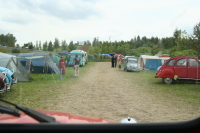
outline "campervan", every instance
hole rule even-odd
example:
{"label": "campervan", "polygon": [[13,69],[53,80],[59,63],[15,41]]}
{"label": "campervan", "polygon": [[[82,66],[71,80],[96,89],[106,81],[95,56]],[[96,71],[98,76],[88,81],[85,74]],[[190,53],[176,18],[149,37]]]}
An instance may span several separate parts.
{"label": "campervan", "polygon": [[69,57],[67,61],[67,66],[73,66],[74,64],[74,59],[77,54],[80,59],[80,65],[81,67],[88,63],[88,59],[87,52],[86,52],[82,50],[73,50],[69,53]]}

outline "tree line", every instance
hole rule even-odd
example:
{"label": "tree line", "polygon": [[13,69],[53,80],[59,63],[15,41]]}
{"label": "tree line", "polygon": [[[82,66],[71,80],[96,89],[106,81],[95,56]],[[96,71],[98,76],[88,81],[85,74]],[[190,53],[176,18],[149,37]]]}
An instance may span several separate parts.
{"label": "tree line", "polygon": [[[169,54],[171,57],[176,56],[192,56],[199,57],[200,59],[200,22],[193,27],[193,34],[191,35],[187,34],[187,32],[180,29],[176,29],[171,37],[160,38],[156,37],[147,38],[146,36],[140,37],[139,35],[132,38],[128,41],[122,41],[124,40],[111,42],[112,41],[101,41],[97,38],[94,38],[93,42],[87,41],[84,42],[84,45],[89,45],[93,47],[91,48],[87,51],[89,55],[89,56],[93,56],[97,57],[101,54],[107,54],[113,52],[121,54],[125,56],[128,55],[133,55],[138,57],[145,54],[149,55],[162,54]],[[42,44],[41,41],[37,41],[35,46],[32,42],[27,43],[22,46],[22,48],[34,49],[38,50],[49,51],[59,52],[65,50],[70,52],[71,51],[75,49],[76,49],[80,42],[74,43],[72,40],[68,45],[65,40],[59,41],[56,37],[53,43],[52,41],[47,42],[47,41]],[[19,47],[18,43],[15,45],[16,41],[16,38],[11,34],[3,35],[2,33],[0,36],[0,45],[3,46],[15,47]]]}
{"label": "tree line", "polygon": [[193,34],[191,35],[187,34],[187,32],[179,29],[175,29],[175,30],[172,37],[168,37],[162,38],[155,37],[147,38],[146,36],[140,37],[141,36],[136,36],[129,41],[123,41],[123,40],[119,42],[115,41],[116,42],[104,42],[100,41],[96,38],[95,37],[93,43],[94,48],[89,50],[89,53],[93,55],[98,56],[100,52],[101,53],[105,54],[113,52],[122,54],[123,55],[133,55],[138,57],[141,55],[143,55],[168,54],[171,56],[169,57],[178,56],[194,56],[200,58],[200,22],[193,27]]}

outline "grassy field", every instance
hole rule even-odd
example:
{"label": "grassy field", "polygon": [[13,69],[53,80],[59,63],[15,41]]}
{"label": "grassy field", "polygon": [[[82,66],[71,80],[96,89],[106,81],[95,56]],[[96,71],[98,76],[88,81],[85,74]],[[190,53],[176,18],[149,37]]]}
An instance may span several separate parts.
{"label": "grassy field", "polygon": [[154,78],[155,74],[155,71],[142,71],[138,73],[135,73],[134,76],[138,78],[141,77],[142,77],[137,84],[139,84],[144,89],[148,91],[153,95],[155,94],[159,94],[162,98],[162,96],[171,98],[175,97],[179,97],[180,100],[190,104],[199,105],[200,105],[200,83],[199,83],[195,81],[177,81],[173,84],[165,84],[163,83],[161,78]]}
{"label": "grassy field", "polygon": [[[50,99],[58,96],[57,89],[58,89],[64,85],[69,86],[75,82],[76,80],[73,75],[73,67],[67,67],[67,71],[65,75],[63,76],[63,80],[60,80],[58,74],[31,74],[33,78],[34,79],[28,82],[19,82],[15,85],[13,85],[11,91],[4,93],[0,94],[0,98],[25,106],[36,109],[46,109],[45,105],[42,103],[43,99]],[[155,75],[155,71],[141,71],[133,74],[132,72],[126,72],[122,73],[125,74],[129,76],[129,78],[132,78],[134,83],[135,82],[139,85],[146,91],[153,95],[155,94],[160,96],[161,97],[167,97],[171,98],[175,97],[179,97],[180,100],[190,104],[199,105],[200,105],[200,84],[195,82],[183,82],[183,81],[168,85],[162,83],[162,79],[160,78],[154,78]],[[83,75],[90,71],[89,70],[93,66],[95,62],[89,62],[85,67],[81,67],[81,73],[79,74]]]}
{"label": "grassy field", "polygon": [[[59,74],[31,74],[31,75],[33,79],[27,82],[18,82],[17,84],[13,85],[11,91],[0,94],[0,98],[25,106],[33,108],[44,108],[45,110],[45,105],[41,105],[43,104],[41,103],[43,99],[50,99],[57,96],[57,91],[55,91],[64,85],[68,86],[76,81],[76,78],[74,78],[74,74],[73,67],[67,67],[66,73],[63,77],[63,81],[59,79]],[[90,64],[86,64],[89,66],[85,67],[81,67],[81,74],[85,74],[88,68],[88,67],[92,67],[92,63]]]}

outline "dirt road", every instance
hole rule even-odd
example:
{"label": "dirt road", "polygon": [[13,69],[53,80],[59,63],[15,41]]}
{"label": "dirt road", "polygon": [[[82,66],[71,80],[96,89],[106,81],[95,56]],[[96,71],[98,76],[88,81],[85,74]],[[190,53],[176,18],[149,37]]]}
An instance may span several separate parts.
{"label": "dirt road", "polygon": [[90,67],[89,73],[88,73],[77,78],[77,83],[73,85],[68,85],[66,91],[61,91],[59,97],[48,102],[54,105],[55,110],[73,113],[74,114],[87,116],[94,117],[99,117],[110,120],[119,121],[124,118],[129,116],[136,119],[139,122],[158,122],[186,120],[194,118],[200,115],[200,108],[195,108],[187,104],[180,103],[179,101],[173,98],[168,97],[167,99],[159,97],[159,95],[153,95],[145,90],[145,89],[140,87],[136,82],[146,82],[143,80],[134,81],[129,78],[130,74],[123,74],[126,73],[122,70],[118,70],[118,68],[111,68],[110,62],[98,62],[92,67]]}

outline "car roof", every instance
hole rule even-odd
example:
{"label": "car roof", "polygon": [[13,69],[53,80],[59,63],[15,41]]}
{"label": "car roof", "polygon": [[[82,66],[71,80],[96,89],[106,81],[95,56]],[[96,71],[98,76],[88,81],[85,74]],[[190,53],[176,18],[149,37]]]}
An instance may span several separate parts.
{"label": "car roof", "polygon": [[184,58],[193,58],[197,59],[197,57],[189,56],[176,56],[169,58],[171,59]]}

